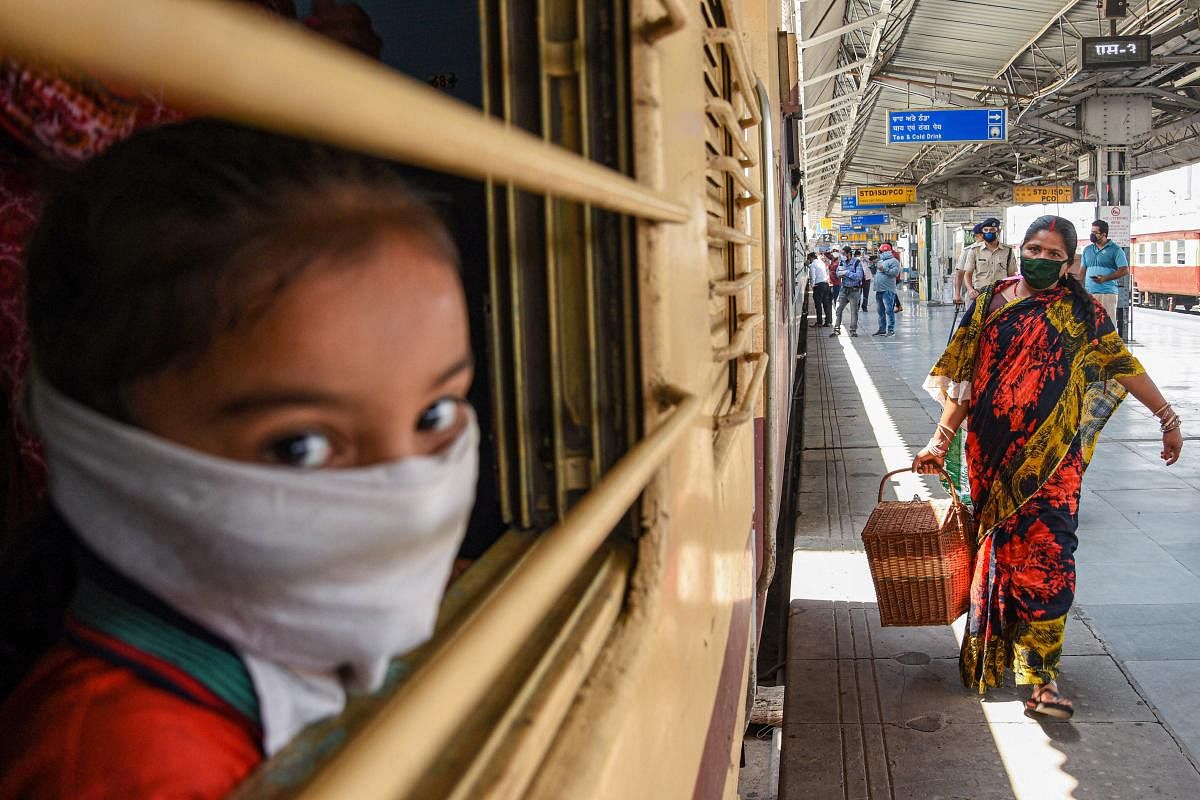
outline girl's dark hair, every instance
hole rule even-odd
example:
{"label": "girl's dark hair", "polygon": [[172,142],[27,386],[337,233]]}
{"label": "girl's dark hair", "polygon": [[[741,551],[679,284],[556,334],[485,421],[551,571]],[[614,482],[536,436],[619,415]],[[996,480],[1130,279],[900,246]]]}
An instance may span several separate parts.
{"label": "girl's dark hair", "polygon": [[[45,208],[27,253],[29,322],[36,366],[50,383],[78,401],[112,418],[127,419],[120,396],[130,381],[202,354],[217,334],[262,313],[280,289],[316,263],[333,268],[369,253],[390,235],[404,235],[456,269],[459,257],[448,231],[432,209],[401,182],[393,165],[367,156],[218,121],[198,120],[143,132],[100,155],[65,180]],[[0,700],[8,693],[41,652],[55,641],[77,578],[74,535],[52,508],[48,509],[0,546]]]}
{"label": "girl's dark hair", "polygon": [[115,146],[70,176],[47,204],[28,251],[28,314],[35,364],[48,381],[69,396],[113,418],[126,419],[120,392],[129,382],[203,353],[216,335],[260,314],[283,287],[317,262],[334,265],[364,256],[391,234],[413,238],[455,268],[459,260],[452,239],[436,213],[400,181],[392,164],[360,154],[215,120],[196,120],[143,132]]}
{"label": "girl's dark hair", "polygon": [[[1050,231],[1058,233],[1063,239],[1065,249],[1070,263],[1074,262],[1078,241],[1077,232],[1072,222],[1062,217],[1051,215],[1044,215],[1034,220],[1026,231],[1022,241],[1022,248],[1033,236],[1042,231]],[[1058,284],[1069,290],[1074,300],[1077,313],[1081,314],[1087,331],[1091,334],[1089,338],[1097,338],[1097,323],[1093,298],[1072,274],[1069,272],[1059,278]]]}

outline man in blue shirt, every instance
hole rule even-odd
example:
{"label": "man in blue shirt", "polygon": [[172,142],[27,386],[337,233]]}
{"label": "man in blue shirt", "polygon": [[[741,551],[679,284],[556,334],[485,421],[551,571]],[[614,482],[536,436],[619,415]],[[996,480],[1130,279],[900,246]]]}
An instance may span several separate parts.
{"label": "man in blue shirt", "polygon": [[850,337],[857,337],[857,328],[859,312],[859,305],[862,288],[862,284],[865,274],[861,259],[853,256],[850,248],[846,247],[843,251],[844,258],[836,269],[837,276],[841,278],[841,292],[838,300],[833,330],[830,336],[839,336],[844,310],[847,305],[851,306],[851,317],[848,327]]}
{"label": "man in blue shirt", "polygon": [[1096,220],[1091,227],[1091,243],[1083,250],[1082,263],[1085,273],[1085,288],[1101,302],[1107,314],[1115,323],[1118,292],[1118,280],[1129,273],[1128,261],[1123,249],[1108,239],[1109,226],[1105,220]]}

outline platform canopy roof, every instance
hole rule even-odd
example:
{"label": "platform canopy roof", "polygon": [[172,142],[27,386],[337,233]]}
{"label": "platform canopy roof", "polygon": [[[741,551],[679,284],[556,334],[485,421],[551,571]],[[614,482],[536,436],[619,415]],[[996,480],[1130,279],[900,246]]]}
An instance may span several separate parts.
{"label": "platform canopy roof", "polygon": [[[1080,157],[1101,142],[1080,126],[1080,103],[1099,94],[1141,93],[1152,100],[1152,131],[1129,147],[1134,176],[1200,160],[1200,28],[1196,0],[1129,0],[1129,15],[1115,24],[1117,33],[1152,36],[1152,66],[1128,71],[1081,72],[1078,55],[1080,38],[1110,34],[1110,20],[1100,18],[1096,0],[795,0],[801,110],[799,135],[808,211],[825,217],[840,210],[839,198],[866,184],[908,183],[918,185],[919,198],[959,204],[1010,200],[1012,185],[1026,182],[1068,183],[1076,178]],[[1006,107],[1009,123],[1007,142],[960,144],[886,144],[886,112],[908,109]]]}

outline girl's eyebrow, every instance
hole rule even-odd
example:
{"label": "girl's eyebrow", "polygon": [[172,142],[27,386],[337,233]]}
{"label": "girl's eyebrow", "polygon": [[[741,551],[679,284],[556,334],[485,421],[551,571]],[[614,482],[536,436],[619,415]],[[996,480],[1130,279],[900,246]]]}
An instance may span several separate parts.
{"label": "girl's eyebrow", "polygon": [[277,390],[267,390],[249,393],[235,397],[221,404],[217,410],[217,416],[234,416],[274,408],[290,406],[326,406],[331,407],[343,405],[341,399],[334,395],[310,390],[295,390],[282,388]]}
{"label": "girl's eyebrow", "polygon": [[472,368],[474,363],[472,354],[468,353],[439,376],[433,385],[436,387],[445,383],[463,371]]}
{"label": "girl's eyebrow", "polygon": [[[344,405],[343,399],[334,394],[306,389],[279,388],[263,390],[240,395],[226,401],[219,406],[216,412],[217,416],[235,416],[268,409],[291,406],[314,406],[337,407]],[[434,382],[435,387],[442,385],[460,373],[473,367],[474,362],[472,354],[467,354],[442,373]]]}

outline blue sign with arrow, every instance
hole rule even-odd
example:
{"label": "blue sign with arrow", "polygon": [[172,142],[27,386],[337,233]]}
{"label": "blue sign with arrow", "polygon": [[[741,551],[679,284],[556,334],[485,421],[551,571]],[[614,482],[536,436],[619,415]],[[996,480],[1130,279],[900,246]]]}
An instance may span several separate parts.
{"label": "blue sign with arrow", "polygon": [[857,196],[844,196],[840,198],[841,202],[841,208],[842,212],[849,211],[882,209],[886,207],[883,205],[858,205],[857,200]]}
{"label": "blue sign with arrow", "polygon": [[918,109],[888,112],[887,144],[909,143],[994,142],[1007,140],[1007,110],[1003,108],[970,108],[966,109]]}
{"label": "blue sign with arrow", "polygon": [[884,225],[888,224],[889,214],[872,214],[870,215],[855,215],[851,217],[851,225],[874,226]]}

